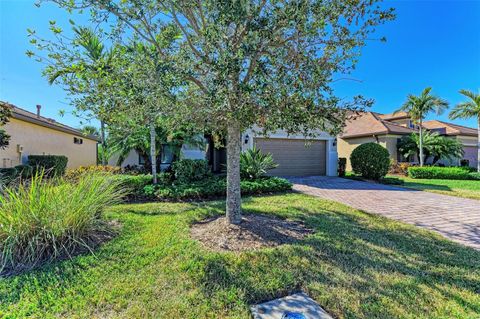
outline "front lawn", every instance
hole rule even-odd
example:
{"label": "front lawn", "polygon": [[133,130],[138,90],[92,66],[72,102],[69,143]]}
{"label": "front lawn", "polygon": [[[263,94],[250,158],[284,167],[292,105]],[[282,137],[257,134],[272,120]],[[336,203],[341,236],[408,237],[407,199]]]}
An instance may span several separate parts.
{"label": "front lawn", "polygon": [[437,193],[456,196],[460,197],[476,199],[480,199],[480,181],[476,180],[458,180],[436,179],[413,179],[408,177],[394,176],[398,177],[404,181],[404,184],[402,186],[415,189]]}
{"label": "front lawn", "polygon": [[480,252],[449,241],[436,234],[381,217],[369,215],[336,203],[298,194],[280,195],[245,199],[243,206],[245,212],[269,214],[302,221],[316,232],[299,243],[252,252],[236,253],[216,253],[205,250],[199,243],[190,238],[189,225],[196,220],[223,213],[224,201],[197,203],[157,203],[122,205],[111,208],[107,214],[107,218],[119,220],[123,226],[118,236],[98,249],[94,255],[77,256],[72,260],[60,262],[19,276],[0,279],[0,318],[49,318],[53,317],[74,318],[250,318],[249,304],[275,298],[300,289],[307,292],[335,317],[344,318],[479,318],[480,311]]}

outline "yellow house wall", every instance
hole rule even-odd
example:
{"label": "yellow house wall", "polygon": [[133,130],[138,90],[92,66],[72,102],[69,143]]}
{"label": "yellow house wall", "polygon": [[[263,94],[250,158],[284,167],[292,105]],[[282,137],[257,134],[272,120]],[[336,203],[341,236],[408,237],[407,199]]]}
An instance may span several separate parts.
{"label": "yellow house wall", "polygon": [[[96,141],[91,140],[84,137],[71,134],[12,118],[4,127],[5,131],[11,136],[10,141],[10,145],[5,149],[0,151],[0,167],[11,167],[22,163],[26,163],[28,155],[63,155],[68,157],[67,168],[75,168],[79,166],[93,165],[96,164]],[[83,138],[83,144],[74,144],[74,137]],[[19,144],[23,146],[23,153],[17,153],[17,147]]]}
{"label": "yellow house wall", "polygon": [[384,147],[388,150],[390,154],[390,158],[397,160],[397,149],[396,145],[398,137],[396,136],[378,136],[378,142],[375,137],[372,136],[368,137],[351,138],[347,139],[338,138],[337,147],[338,157],[343,157],[347,159],[347,171],[351,171],[353,169],[351,167],[350,156],[353,150],[358,146],[365,143],[374,142],[379,144]]}

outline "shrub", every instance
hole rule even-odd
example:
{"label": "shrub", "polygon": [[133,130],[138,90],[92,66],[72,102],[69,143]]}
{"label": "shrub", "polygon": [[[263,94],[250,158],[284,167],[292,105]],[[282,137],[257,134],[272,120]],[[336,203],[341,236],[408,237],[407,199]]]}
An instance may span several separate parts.
{"label": "shrub", "polygon": [[19,165],[15,166],[15,168],[17,171],[17,175],[21,177],[23,179],[28,179],[32,177],[33,173],[33,167],[27,164],[25,165]]}
{"label": "shrub", "polygon": [[69,256],[83,250],[90,250],[98,241],[98,236],[108,231],[107,225],[102,218],[102,213],[107,206],[120,202],[124,192],[119,183],[113,179],[104,176],[92,175],[82,176],[78,182],[74,184],[63,179],[47,180],[40,174],[35,174],[29,184],[20,184],[14,188],[5,188],[4,196],[0,197],[0,271],[13,271],[36,266],[40,263]]}
{"label": "shrub", "polygon": [[385,176],[388,172],[390,164],[390,160],[388,150],[382,146],[378,144],[374,143],[367,143],[361,145],[354,149],[352,153],[350,158],[353,171],[358,174],[367,179],[372,179],[377,180]]}
{"label": "shrub", "polygon": [[390,166],[389,170],[389,174],[395,174],[407,176],[408,174],[408,168],[412,166],[414,166],[414,164],[406,162],[399,162],[393,161]]}
{"label": "shrub", "polygon": [[424,167],[409,167],[408,172],[409,177],[416,179],[442,179],[463,180],[474,179],[474,178],[469,171],[462,167],[439,167],[428,166]]}
{"label": "shrub", "polygon": [[97,165],[93,165],[89,166],[81,166],[75,169],[71,169],[66,171],[65,177],[70,180],[77,180],[82,176],[86,174],[98,173],[105,174],[118,174],[122,172],[121,168],[116,166],[111,166],[105,165],[107,166]]}
{"label": "shrub", "polygon": [[275,163],[271,154],[265,154],[255,147],[240,154],[240,173],[242,178],[249,179],[257,179],[263,176],[270,170],[279,166]]}
{"label": "shrub", "polygon": [[57,155],[28,155],[28,165],[32,166],[35,172],[39,172],[44,171],[45,176],[63,176],[65,173],[68,160],[67,156]]}
{"label": "shrub", "polygon": [[478,172],[473,172],[469,173],[469,175],[470,179],[475,180],[480,180],[480,173]]}
{"label": "shrub", "polygon": [[343,177],[345,177],[346,170],[346,166],[347,160],[346,158],[341,157],[339,158],[338,159],[338,176]]}
{"label": "shrub", "polygon": [[12,167],[13,168],[0,168],[0,184],[3,185],[7,185],[11,183],[12,181],[16,179],[17,175],[18,174],[17,169]]}
{"label": "shrub", "polygon": [[142,196],[143,192],[145,186],[152,184],[153,180],[152,175],[115,175],[114,178],[116,180],[126,189],[129,194],[135,197]]}
{"label": "shrub", "polygon": [[205,160],[182,159],[177,161],[172,164],[172,171],[176,180],[180,183],[187,183],[201,180],[211,175],[210,168],[207,161]]}
{"label": "shrub", "polygon": [[[214,176],[200,181],[193,182],[188,184],[175,184],[168,186],[156,185],[158,186],[149,185],[144,188],[144,195],[148,197],[153,195],[161,200],[169,200],[204,199],[213,197],[226,196],[226,181],[225,177]],[[247,180],[241,181],[241,191],[243,195],[253,194],[257,194],[277,192],[291,190],[292,184],[285,179],[276,177],[267,177],[254,180]]]}

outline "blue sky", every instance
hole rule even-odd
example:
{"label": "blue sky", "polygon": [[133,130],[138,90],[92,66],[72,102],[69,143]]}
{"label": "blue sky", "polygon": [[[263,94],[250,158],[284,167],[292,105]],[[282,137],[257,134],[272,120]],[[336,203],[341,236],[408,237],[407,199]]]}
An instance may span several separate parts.
{"label": "blue sky", "polygon": [[[396,20],[378,28],[376,36],[387,36],[387,43],[372,41],[363,50],[356,71],[350,76],[361,81],[340,81],[335,84],[337,94],[341,97],[348,98],[360,94],[376,100],[372,110],[384,113],[391,112],[400,106],[408,93],[419,94],[426,86],[432,86],[434,93],[448,100],[452,106],[464,99],[457,91],[464,88],[476,91],[480,90],[480,1],[386,1],[383,5],[396,7],[397,16]],[[68,14],[51,4],[44,4],[40,8],[34,7],[34,0],[0,0],[0,100],[7,101],[34,112],[36,103],[43,105],[42,114],[73,126],[79,126],[80,120],[68,114],[63,117],[59,116],[59,109],[72,110],[61,87],[49,85],[41,75],[42,65],[25,55],[25,51],[32,48],[28,41],[26,29],[33,28],[41,35],[48,35],[49,20],[57,20],[58,25],[68,27]],[[456,123],[475,127],[476,123],[474,119]],[[74,17],[76,22],[86,22],[86,18]],[[438,119],[448,120],[446,113]]]}

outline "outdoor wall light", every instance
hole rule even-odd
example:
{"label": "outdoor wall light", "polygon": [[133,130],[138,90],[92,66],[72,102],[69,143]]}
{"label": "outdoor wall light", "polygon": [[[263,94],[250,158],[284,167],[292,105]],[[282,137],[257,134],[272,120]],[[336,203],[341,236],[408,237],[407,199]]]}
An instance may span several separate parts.
{"label": "outdoor wall light", "polygon": [[244,143],[247,144],[248,144],[250,137],[248,134],[246,135],[245,136]]}

